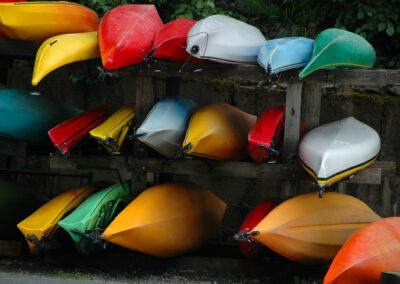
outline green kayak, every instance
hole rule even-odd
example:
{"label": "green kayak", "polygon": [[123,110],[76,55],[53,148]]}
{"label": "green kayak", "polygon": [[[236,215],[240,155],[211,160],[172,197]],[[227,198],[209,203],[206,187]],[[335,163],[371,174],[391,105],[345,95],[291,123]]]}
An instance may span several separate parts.
{"label": "green kayak", "polygon": [[318,35],[315,41],[312,58],[300,73],[299,78],[301,79],[313,72],[319,69],[331,70],[338,69],[363,68],[370,68],[374,65],[376,58],[376,54],[374,49],[368,41],[362,37],[354,33],[339,29],[326,29]]}
{"label": "green kayak", "polygon": [[0,222],[1,226],[0,235],[0,240],[19,238],[21,235],[16,226],[18,223],[29,215],[43,204],[48,201],[45,197],[40,194],[27,189],[21,185],[9,180],[0,177]]}
{"label": "green kayak", "polygon": [[62,220],[58,222],[58,225],[68,232],[71,237],[78,252],[82,254],[88,254],[101,248],[105,243],[105,241],[101,240],[100,236],[113,219],[125,206],[131,202],[130,191],[130,187],[128,182],[124,182],[123,185],[121,183],[110,186],[94,194],[86,200],[76,209],[72,213]]}

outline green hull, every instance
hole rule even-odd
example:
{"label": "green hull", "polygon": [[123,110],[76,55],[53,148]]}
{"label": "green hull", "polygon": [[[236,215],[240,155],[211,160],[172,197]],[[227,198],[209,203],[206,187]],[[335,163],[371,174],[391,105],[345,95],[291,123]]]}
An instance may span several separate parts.
{"label": "green hull", "polygon": [[129,182],[124,182],[123,186],[119,183],[106,188],[96,193],[83,202],[83,203],[68,216],[62,220],[58,222],[58,225],[68,232],[71,237],[78,252],[82,254],[88,254],[101,248],[104,242],[99,238],[101,234],[119,212],[121,210],[131,201]]}
{"label": "green hull", "polygon": [[0,222],[1,226],[0,235],[0,240],[7,239],[12,239],[19,238],[21,235],[17,228],[17,224],[46,202],[49,201],[39,193],[28,190],[22,186],[11,181],[0,178]]}
{"label": "green hull", "polygon": [[299,78],[301,79],[313,72],[320,69],[331,70],[339,69],[362,68],[370,68],[374,65],[376,58],[376,54],[374,49],[369,42],[362,37],[354,33],[339,29],[326,29],[316,37],[312,58],[300,73]]}

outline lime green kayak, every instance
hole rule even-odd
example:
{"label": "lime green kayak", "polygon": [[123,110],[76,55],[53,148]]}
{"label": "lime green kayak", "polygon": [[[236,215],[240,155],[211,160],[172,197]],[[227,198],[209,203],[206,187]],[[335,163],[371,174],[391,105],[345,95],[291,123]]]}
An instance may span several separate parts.
{"label": "lime green kayak", "polygon": [[128,182],[124,182],[123,185],[121,183],[110,186],[94,194],[86,200],[76,209],[72,213],[62,220],[58,222],[58,225],[68,232],[71,237],[78,252],[82,254],[88,254],[101,248],[106,242],[100,239],[100,235],[111,222],[116,215],[131,201],[130,192],[130,187]]}
{"label": "lime green kayak", "polygon": [[300,73],[299,78],[301,79],[313,72],[320,69],[331,70],[340,69],[363,68],[370,68],[374,65],[376,58],[376,54],[374,49],[368,41],[362,37],[354,33],[344,30],[331,28],[333,29],[327,29],[320,33],[315,40],[312,58]]}

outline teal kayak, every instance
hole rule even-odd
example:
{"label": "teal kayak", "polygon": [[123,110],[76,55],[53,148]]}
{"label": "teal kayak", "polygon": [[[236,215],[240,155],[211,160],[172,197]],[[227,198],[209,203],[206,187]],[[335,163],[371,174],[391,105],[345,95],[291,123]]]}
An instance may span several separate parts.
{"label": "teal kayak", "polygon": [[0,240],[9,239],[20,237],[20,233],[17,228],[18,223],[29,215],[48,200],[40,194],[27,189],[21,185],[9,180],[0,177],[0,222],[1,226],[0,235]]}
{"label": "teal kayak", "polygon": [[50,129],[64,121],[69,119],[81,113],[82,111],[74,107],[67,105],[52,97],[37,93],[14,89],[8,89],[4,90],[0,90],[0,136],[19,141],[25,141],[33,145],[46,146],[51,146],[51,142],[47,133]]}
{"label": "teal kayak", "polygon": [[315,40],[313,53],[311,59],[298,76],[302,79],[313,72],[320,69],[331,70],[340,69],[363,68],[370,68],[374,65],[376,58],[376,54],[374,49],[368,41],[362,37],[354,33],[344,30],[331,28],[333,29],[327,29],[320,33]]}
{"label": "teal kayak", "polygon": [[104,247],[105,241],[99,238],[101,234],[114,218],[125,206],[131,202],[130,187],[128,182],[124,182],[123,184],[119,183],[106,188],[94,194],[86,200],[76,209],[72,213],[62,220],[58,222],[58,225],[68,232],[71,237],[78,252],[82,254],[88,254]]}

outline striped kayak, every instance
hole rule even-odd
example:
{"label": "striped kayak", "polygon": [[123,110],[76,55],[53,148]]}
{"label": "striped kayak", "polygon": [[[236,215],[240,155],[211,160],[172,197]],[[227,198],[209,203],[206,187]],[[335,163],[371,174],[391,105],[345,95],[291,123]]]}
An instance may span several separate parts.
{"label": "striped kayak", "polygon": [[75,117],[63,122],[60,124],[49,130],[48,134],[50,138],[58,152],[64,155],[68,154],[79,143],[85,138],[89,136],[89,132],[94,128],[99,125],[107,119],[111,114],[114,109],[114,106],[103,106],[101,107],[84,112]]}
{"label": "striped kayak", "polygon": [[124,209],[105,230],[102,237],[106,240],[124,247],[158,257],[170,257],[194,250],[206,243],[218,230],[226,208],[226,204],[211,192],[206,189],[192,183],[174,182],[175,183],[162,184],[149,188],[143,192]]}
{"label": "striped kayak", "polygon": [[339,250],[346,241],[353,233],[371,223],[381,218],[375,213],[362,201],[349,195],[331,192],[327,192],[322,199],[318,197],[318,193],[311,193],[299,195],[284,202],[274,209],[250,232],[250,236],[259,242],[285,257],[291,260],[302,263],[329,263],[335,256]]}
{"label": "striped kayak", "polygon": [[300,143],[299,148],[299,155],[300,163],[304,168],[318,183],[322,187],[336,182],[355,173],[371,164],[376,159],[380,149],[380,138],[378,134],[374,129],[352,117],[349,117],[344,119],[323,125],[315,128],[306,134]]}
{"label": "striped kayak", "polygon": [[56,35],[70,33],[74,33],[96,31],[98,26],[98,16],[96,12],[82,5],[76,3],[64,1],[31,1],[27,2],[7,3],[0,3],[0,28],[9,38],[16,39],[36,41],[42,41]]}
{"label": "striped kayak", "polygon": [[319,34],[315,40],[315,43],[312,58],[300,73],[299,78],[301,79],[315,71],[320,69],[331,70],[347,68],[372,68],[376,59],[376,54],[374,49],[368,41],[361,36],[351,32],[340,29],[332,29],[334,28],[325,30]]}
{"label": "striped kayak", "polygon": [[246,113],[239,109],[227,104],[221,103],[217,103],[200,108],[191,117],[184,141],[182,145],[184,151],[188,154],[218,160],[240,160],[247,158],[247,137],[250,130],[256,123],[256,116]]}
{"label": "striped kayak", "polygon": [[97,35],[97,31],[92,32],[64,34],[55,36],[48,39],[43,42],[37,52],[35,62],[32,80],[32,85],[36,85],[50,72],[64,65],[71,63],[100,57]]}
{"label": "striped kayak", "polygon": [[188,34],[186,51],[193,56],[197,58],[210,60],[223,63],[242,64],[256,64],[259,51],[261,47],[265,44],[266,40],[258,28],[241,21],[232,18],[227,16],[219,15],[212,15],[197,22],[190,30]]}
{"label": "striped kayak", "polygon": [[98,189],[98,185],[94,184],[88,185],[73,189],[65,192],[57,196],[45,204],[17,225],[18,229],[22,232],[26,239],[30,248],[31,254],[38,254],[41,249],[46,249],[46,243],[50,242],[55,233],[58,229],[58,222]]}
{"label": "striped kayak", "polygon": [[152,109],[136,132],[136,138],[158,152],[167,157],[172,158],[178,153],[182,142],[191,116],[197,107],[196,103],[190,99],[182,97],[168,97],[158,102]]}
{"label": "striped kayak", "polygon": [[41,146],[51,146],[47,133],[50,129],[60,123],[77,115],[83,111],[65,104],[55,98],[28,91],[15,89],[5,89],[0,91],[0,136],[19,141],[25,141],[31,144]]}
{"label": "striped kayak", "polygon": [[379,284],[381,280],[381,273],[387,271],[400,271],[400,217],[390,217],[382,219],[370,224],[362,229],[356,232],[349,238],[333,260],[323,282],[325,284]]}
{"label": "striped kayak", "polygon": [[126,66],[143,62],[146,56],[149,52],[153,44],[155,35],[162,28],[163,23],[154,5],[146,5],[126,4],[114,8],[105,14],[100,23],[98,31],[99,35],[99,42],[102,61],[105,68],[110,70],[120,68]]}
{"label": "striped kayak", "polygon": [[108,118],[101,124],[89,132],[91,138],[96,140],[110,153],[115,154],[120,152],[121,147],[130,128],[135,114],[135,106],[131,103],[120,108]]}
{"label": "striped kayak", "polygon": [[78,252],[82,254],[87,254],[101,249],[104,242],[100,238],[101,234],[119,212],[131,201],[130,194],[130,187],[128,182],[124,182],[124,184],[119,183],[106,188],[92,195],[88,198],[77,208],[69,215],[57,223],[59,226],[68,232],[71,237]]}

